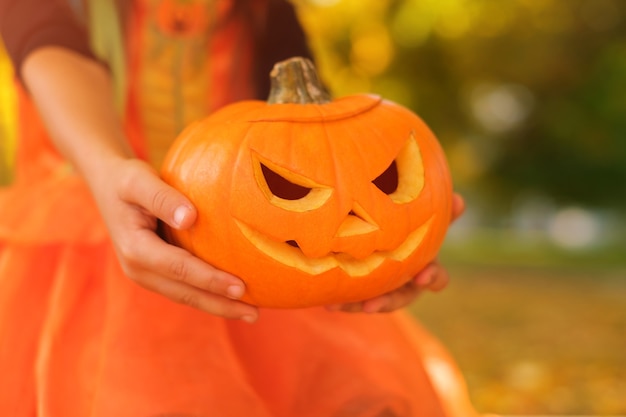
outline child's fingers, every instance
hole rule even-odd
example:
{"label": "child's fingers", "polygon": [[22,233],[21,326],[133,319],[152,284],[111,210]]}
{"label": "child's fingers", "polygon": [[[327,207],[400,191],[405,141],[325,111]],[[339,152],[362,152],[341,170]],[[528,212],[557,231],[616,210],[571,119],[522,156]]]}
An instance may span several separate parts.
{"label": "child's fingers", "polygon": [[211,266],[180,248],[167,244],[149,230],[138,231],[132,244],[119,249],[121,263],[127,276],[143,287],[165,296],[176,302],[188,305],[212,314],[227,318],[242,319],[249,322],[255,321],[258,316],[258,310],[254,307],[238,300],[245,293],[245,285],[239,278]]}
{"label": "child's fingers", "polygon": [[445,288],[449,282],[449,275],[446,269],[441,266],[437,261],[433,261],[428,265],[413,278],[413,281],[419,288],[426,289],[433,291],[439,291]]}
{"label": "child's fingers", "polygon": [[240,298],[245,291],[245,285],[240,279],[228,273],[215,268],[181,248],[167,244],[150,230],[134,231],[133,240],[120,249],[122,261],[131,279],[138,281],[145,279],[145,272],[156,273],[165,278],[207,291],[215,294],[235,299]]}
{"label": "child's fingers", "polygon": [[463,213],[465,209],[465,203],[463,197],[459,194],[455,193],[453,194],[452,203],[452,213],[451,222],[452,222],[459,218]]}
{"label": "child's fingers", "polygon": [[364,302],[363,311],[367,312],[376,313],[390,312],[405,307],[415,300],[421,290],[412,282],[410,282],[396,290],[379,297]]}
{"label": "child's fingers", "polygon": [[156,274],[146,274],[146,278],[137,282],[147,289],[160,294],[175,302],[183,304],[201,310],[210,314],[230,319],[239,319],[251,323],[257,320],[258,316],[258,309],[248,304],[203,291],[183,283],[170,280]]}
{"label": "child's fingers", "polygon": [[195,221],[197,213],[192,203],[181,193],[161,180],[158,176],[148,165],[138,164],[131,174],[127,177],[120,191],[119,196],[122,200],[139,206],[145,209],[156,217],[162,220],[170,226],[179,229],[184,229],[192,225]]}
{"label": "child's fingers", "polygon": [[327,309],[331,311],[340,311],[354,313],[364,312],[365,313],[375,313],[390,312],[405,307],[415,300],[420,291],[417,285],[413,282],[409,282],[400,288],[385,294],[361,302],[342,304],[327,306]]}

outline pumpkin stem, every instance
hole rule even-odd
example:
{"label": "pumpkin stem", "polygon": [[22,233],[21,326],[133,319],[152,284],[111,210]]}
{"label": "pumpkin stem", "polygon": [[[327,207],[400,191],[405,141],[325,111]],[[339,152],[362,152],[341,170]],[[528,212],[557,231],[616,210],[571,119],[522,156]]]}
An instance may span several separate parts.
{"label": "pumpkin stem", "polygon": [[271,84],[271,88],[268,100],[268,104],[284,104],[288,103],[299,104],[323,104],[328,103],[332,100],[330,95],[321,82],[313,63],[308,59],[300,57],[294,57],[278,63],[273,68],[270,74]]}

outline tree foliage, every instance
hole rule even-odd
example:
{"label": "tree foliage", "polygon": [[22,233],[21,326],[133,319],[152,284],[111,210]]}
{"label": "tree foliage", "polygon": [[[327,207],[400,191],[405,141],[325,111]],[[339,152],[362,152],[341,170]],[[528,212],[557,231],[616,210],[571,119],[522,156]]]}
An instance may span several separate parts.
{"label": "tree foliage", "polygon": [[506,206],[520,193],[530,190],[547,195],[561,203],[603,207],[626,207],[626,40],[626,3],[619,0],[510,0],[505,2],[490,0],[310,0],[297,2],[325,76],[336,95],[368,91],[377,93],[412,108],[429,123],[446,148],[458,187],[480,192],[483,197]]}

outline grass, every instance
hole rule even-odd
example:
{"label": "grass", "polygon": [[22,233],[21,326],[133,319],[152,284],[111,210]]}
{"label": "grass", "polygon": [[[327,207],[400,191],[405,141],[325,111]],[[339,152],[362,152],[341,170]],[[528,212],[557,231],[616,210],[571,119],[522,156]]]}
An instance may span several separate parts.
{"label": "grass", "polygon": [[447,241],[442,252],[443,257],[454,263],[461,263],[500,266],[536,267],[561,269],[597,269],[626,268],[626,230],[616,231],[617,237],[606,243],[579,249],[569,249],[557,246],[545,237],[537,236],[520,236],[509,230],[497,230],[484,229],[473,232],[470,236]]}

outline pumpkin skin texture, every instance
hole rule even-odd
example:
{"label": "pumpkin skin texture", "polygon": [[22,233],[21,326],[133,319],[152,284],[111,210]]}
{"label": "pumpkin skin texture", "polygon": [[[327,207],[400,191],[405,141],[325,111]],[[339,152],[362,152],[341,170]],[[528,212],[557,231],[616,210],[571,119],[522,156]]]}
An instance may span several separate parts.
{"label": "pumpkin skin texture", "polygon": [[175,141],[166,157],[161,173],[164,180],[187,196],[198,210],[197,220],[191,228],[183,231],[165,227],[166,238],[216,267],[240,277],[247,284],[243,301],[262,307],[293,308],[361,301],[386,293],[403,285],[428,264],[436,255],[444,239],[451,217],[452,184],[444,154],[435,136],[420,118],[401,106],[372,95],[354,95],[326,102],[301,104],[289,103],[270,104],[262,101],[244,101],[227,106],[207,118],[188,127]]}

